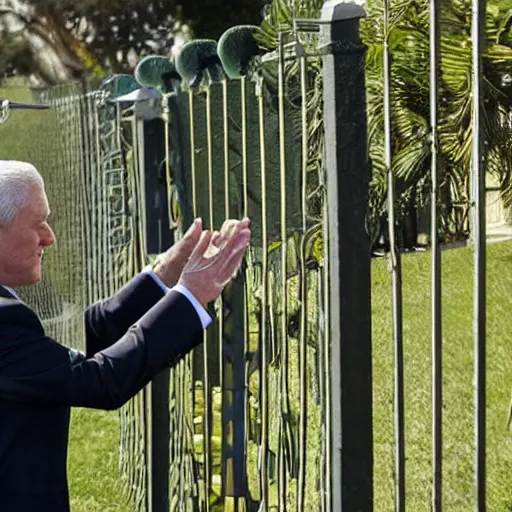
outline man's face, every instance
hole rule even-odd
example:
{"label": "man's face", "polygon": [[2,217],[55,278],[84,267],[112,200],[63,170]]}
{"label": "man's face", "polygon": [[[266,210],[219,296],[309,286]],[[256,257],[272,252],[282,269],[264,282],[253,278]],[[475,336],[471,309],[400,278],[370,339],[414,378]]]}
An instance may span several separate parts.
{"label": "man's face", "polygon": [[0,225],[0,283],[12,287],[26,286],[35,284],[41,280],[41,266],[44,248],[51,246],[55,241],[55,236],[47,221],[50,213],[48,202],[43,188],[35,184],[31,184],[26,204],[19,212],[10,224],[5,226]]}

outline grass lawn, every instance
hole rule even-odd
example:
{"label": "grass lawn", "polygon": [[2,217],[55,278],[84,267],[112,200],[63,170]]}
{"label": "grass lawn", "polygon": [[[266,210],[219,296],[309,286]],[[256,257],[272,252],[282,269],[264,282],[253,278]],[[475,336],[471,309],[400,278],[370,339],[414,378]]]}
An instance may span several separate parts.
{"label": "grass lawn", "polygon": [[133,508],[128,501],[119,477],[118,466],[118,413],[85,409],[74,409],[72,414],[68,463],[68,471],[72,512],[132,512]]}
{"label": "grass lawn", "polygon": [[[465,512],[475,509],[473,459],[474,455],[473,440],[474,435],[472,302],[473,296],[472,251],[468,248],[443,252],[443,328],[444,440],[444,509],[451,512]],[[431,466],[431,335],[430,312],[430,253],[405,255],[403,259],[405,382],[406,404],[406,450],[407,508],[415,512],[430,511],[432,471]],[[512,315],[512,242],[488,244],[488,275],[487,420],[488,508],[490,512],[512,511],[512,432],[507,431],[506,422],[512,387],[511,357]],[[373,263],[374,418],[375,446],[375,511],[385,512],[394,510],[393,386],[393,356],[390,279],[385,259]]]}

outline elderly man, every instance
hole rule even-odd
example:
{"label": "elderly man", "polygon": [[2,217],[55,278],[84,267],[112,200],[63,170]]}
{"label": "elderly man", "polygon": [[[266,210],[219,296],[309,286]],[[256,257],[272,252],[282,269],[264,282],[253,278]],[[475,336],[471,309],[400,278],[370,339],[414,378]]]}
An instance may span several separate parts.
{"label": "elderly man", "polygon": [[196,220],[181,241],[165,254],[154,271],[148,270],[138,275],[114,296],[91,306],[85,311],[86,355],[69,349],[46,336],[40,321],[34,312],[18,299],[12,288],[31,285],[40,280],[43,251],[56,241],[48,222],[49,208],[42,178],[32,165],[13,161],[0,161],[0,512],[69,512],[66,466],[70,406],[109,409],[118,408],[133,396],[164,368],[171,366],[202,341],[202,331],[212,321],[206,310],[208,303],[217,298],[239,268],[250,239],[249,220],[227,221],[219,233],[203,231],[200,219]]}

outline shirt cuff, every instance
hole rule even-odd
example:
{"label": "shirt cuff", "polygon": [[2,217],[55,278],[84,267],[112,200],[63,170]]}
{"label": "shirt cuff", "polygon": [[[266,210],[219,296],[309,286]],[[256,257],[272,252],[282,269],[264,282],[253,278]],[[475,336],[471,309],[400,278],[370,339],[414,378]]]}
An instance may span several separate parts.
{"label": "shirt cuff", "polygon": [[151,265],[148,265],[148,266],[144,268],[143,273],[147,274],[152,277],[155,282],[159,285],[162,290],[166,293],[170,290],[170,288],[166,286],[163,282],[153,270]]}
{"label": "shirt cuff", "polygon": [[207,328],[212,322],[212,319],[210,315],[207,311],[199,302],[191,292],[185,287],[179,284],[178,284],[171,289],[184,295],[191,303],[194,307],[196,311],[199,316],[203,329]]}
{"label": "shirt cuff", "polygon": [[[172,290],[182,294],[187,298],[192,305],[196,311],[200,319],[203,329],[205,329],[212,323],[212,319],[210,315],[207,311],[199,302],[189,290],[183,286],[178,284],[172,288]],[[152,277],[165,293],[169,292],[171,289],[165,285],[152,269],[152,267],[148,266],[142,271]]]}

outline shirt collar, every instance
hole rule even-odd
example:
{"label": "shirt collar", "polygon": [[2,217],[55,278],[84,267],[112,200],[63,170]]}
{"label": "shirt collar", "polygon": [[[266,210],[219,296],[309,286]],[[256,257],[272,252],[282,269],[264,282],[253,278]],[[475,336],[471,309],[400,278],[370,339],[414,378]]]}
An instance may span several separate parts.
{"label": "shirt collar", "polygon": [[4,289],[5,289],[15,298],[19,300],[20,300],[20,298],[16,292],[11,288],[5,285],[2,285]]}

